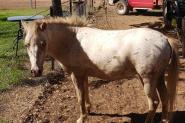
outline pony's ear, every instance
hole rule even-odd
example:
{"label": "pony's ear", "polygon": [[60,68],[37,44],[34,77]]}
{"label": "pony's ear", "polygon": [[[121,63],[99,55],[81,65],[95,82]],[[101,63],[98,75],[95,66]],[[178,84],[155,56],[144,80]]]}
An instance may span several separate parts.
{"label": "pony's ear", "polygon": [[38,30],[44,31],[46,29],[47,25],[44,21],[43,23],[40,24],[38,28],[40,29]]}
{"label": "pony's ear", "polygon": [[29,22],[21,21],[21,24],[23,27],[25,31],[27,28],[27,23]]}

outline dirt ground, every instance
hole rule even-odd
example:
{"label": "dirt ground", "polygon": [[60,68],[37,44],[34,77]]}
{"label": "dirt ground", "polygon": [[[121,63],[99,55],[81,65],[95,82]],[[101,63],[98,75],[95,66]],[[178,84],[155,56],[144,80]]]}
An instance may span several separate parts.
{"label": "dirt ground", "polygon": [[[0,118],[14,123],[18,123],[22,122],[29,123],[75,123],[79,115],[79,111],[76,97],[74,87],[69,76],[63,77],[62,73],[54,72],[47,74],[40,78],[31,78],[23,81],[23,85],[19,86],[0,93]],[[124,123],[128,122],[137,123],[143,123],[145,119],[148,108],[147,101],[143,91],[143,87],[136,77],[130,77],[129,79],[125,79],[117,81],[110,82],[102,80],[95,78],[89,78],[90,97],[92,105],[91,112],[87,119],[86,123]],[[149,27],[163,32],[170,37],[176,40],[176,37],[173,33],[173,31],[168,32],[163,29],[162,22],[162,17],[160,12],[150,12],[143,14],[132,13],[126,16],[120,16],[115,14],[113,7],[109,7],[107,11],[101,10],[94,15],[93,16],[95,24],[94,25],[95,27],[107,29],[125,29],[139,27]],[[175,106],[175,111],[174,116],[173,123],[185,123],[185,60],[180,57],[180,77],[178,85],[177,98]],[[158,123],[160,119],[161,115],[161,106],[159,106],[155,119],[155,122]],[[109,13],[106,15],[105,13]]]}

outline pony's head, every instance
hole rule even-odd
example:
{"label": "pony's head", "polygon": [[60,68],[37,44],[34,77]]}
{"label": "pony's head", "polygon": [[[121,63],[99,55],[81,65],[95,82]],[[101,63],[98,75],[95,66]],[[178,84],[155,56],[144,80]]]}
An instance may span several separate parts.
{"label": "pony's head", "polygon": [[88,24],[85,18],[80,18],[76,16],[70,16],[72,17],[60,18],[52,18],[37,20],[30,22],[22,22],[23,27],[26,34],[25,37],[25,46],[27,50],[30,59],[31,65],[31,72],[33,75],[34,76],[40,76],[42,75],[44,59],[46,52],[46,51],[48,48],[48,42],[49,44],[48,36],[46,30],[51,31],[51,27],[55,29],[56,31],[55,27],[60,28],[58,27],[62,26],[61,28],[59,29],[64,29],[66,28],[62,28],[63,27],[70,26],[81,26],[79,27],[85,26]]}
{"label": "pony's head", "polygon": [[45,33],[46,27],[46,23],[30,22],[22,22],[23,27],[25,32],[25,43],[24,43],[28,53],[30,59],[31,65],[31,72],[34,77],[38,77],[42,75],[43,69],[43,65],[46,52],[47,47],[46,43],[47,41],[44,31]]}

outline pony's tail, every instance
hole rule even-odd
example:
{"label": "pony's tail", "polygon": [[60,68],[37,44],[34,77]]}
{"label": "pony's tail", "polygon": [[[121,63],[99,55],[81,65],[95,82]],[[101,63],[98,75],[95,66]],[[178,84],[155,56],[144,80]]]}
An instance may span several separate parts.
{"label": "pony's tail", "polygon": [[[175,99],[176,95],[176,89],[178,78],[178,67],[179,63],[178,52],[177,48],[172,40],[169,40],[170,45],[172,50],[170,63],[169,64],[168,74],[167,81],[167,88],[169,96],[169,110],[170,114],[172,114],[172,113],[174,106]],[[172,116],[173,115],[170,115],[169,119],[170,118],[171,120]]]}

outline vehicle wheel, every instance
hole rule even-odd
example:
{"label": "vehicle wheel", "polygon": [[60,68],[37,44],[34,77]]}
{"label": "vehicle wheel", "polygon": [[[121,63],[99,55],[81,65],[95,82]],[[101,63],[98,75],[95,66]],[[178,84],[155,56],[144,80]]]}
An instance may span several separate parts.
{"label": "vehicle wheel", "polygon": [[121,15],[125,15],[128,14],[129,10],[126,2],[127,1],[121,0],[117,2],[116,7],[117,14]]}

